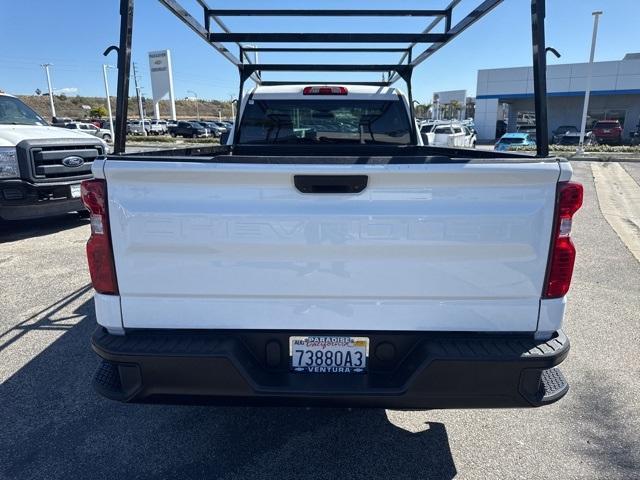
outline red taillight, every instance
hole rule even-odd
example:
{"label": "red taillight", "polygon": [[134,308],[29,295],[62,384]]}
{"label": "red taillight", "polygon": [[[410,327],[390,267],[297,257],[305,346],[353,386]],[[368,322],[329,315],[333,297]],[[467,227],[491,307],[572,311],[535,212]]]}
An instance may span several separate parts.
{"label": "red taillight", "polygon": [[118,289],[109,229],[106,181],[98,179],[83,181],[81,187],[82,200],[90,212],[91,228],[91,235],[86,246],[89,269],[92,282],[96,292],[103,294],[118,294]]}
{"label": "red taillight", "polygon": [[560,182],[558,188],[556,206],[556,223],[554,227],[554,235],[550,255],[544,298],[558,298],[566,295],[570,287],[575,259],[576,251],[570,237],[572,218],[582,205],[583,199],[583,188],[581,184],[573,182]]}
{"label": "red taillight", "polygon": [[303,95],[347,95],[348,91],[346,87],[340,86],[308,86],[303,89]]}

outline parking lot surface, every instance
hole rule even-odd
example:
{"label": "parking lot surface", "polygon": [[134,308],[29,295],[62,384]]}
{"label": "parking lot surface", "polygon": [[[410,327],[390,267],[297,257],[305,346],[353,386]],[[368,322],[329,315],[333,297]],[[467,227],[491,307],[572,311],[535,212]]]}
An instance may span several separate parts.
{"label": "parking lot surface", "polygon": [[[539,409],[421,411],[125,405],[106,400],[94,393],[89,384],[98,362],[89,345],[89,337],[95,326],[92,298],[83,247],[89,232],[88,221],[71,216],[0,226],[0,463],[0,479],[145,478],[501,478],[583,478],[640,479],[640,264],[601,213],[590,163],[576,163],[574,176],[585,185],[585,204],[575,218],[573,238],[579,253],[564,327],[572,342],[572,351],[562,367],[571,385],[570,393],[558,403]],[[640,167],[628,164],[623,167],[638,183]]]}

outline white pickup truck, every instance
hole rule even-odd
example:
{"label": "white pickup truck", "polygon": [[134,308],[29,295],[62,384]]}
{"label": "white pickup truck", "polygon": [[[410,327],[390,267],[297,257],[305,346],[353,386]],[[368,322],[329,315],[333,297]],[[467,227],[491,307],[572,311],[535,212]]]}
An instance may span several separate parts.
{"label": "white pickup truck", "polygon": [[91,213],[92,232],[87,247],[98,325],[91,341],[102,361],[93,386],[108,398],[127,402],[200,401],[227,403],[370,406],[396,408],[525,407],[550,404],[565,395],[569,386],[556,366],[566,358],[570,344],[561,327],[576,253],[570,239],[572,215],[582,206],[582,186],[571,181],[571,164],[559,158],[537,158],[521,154],[423,146],[404,94],[391,87],[297,85],[256,88],[244,97],[229,145],[109,156],[93,164],[94,180],[83,182],[82,195]]}
{"label": "white pickup truck", "polygon": [[91,166],[95,158],[106,154],[107,146],[104,141],[80,130],[70,130],[49,125],[43,118],[16,97],[0,92],[0,220],[21,220],[63,214],[77,211],[82,215],[87,215],[80,197],[80,182],[91,177]]}
{"label": "white pickup truck", "polygon": [[421,137],[425,145],[460,148],[458,147],[469,148],[476,148],[477,138],[475,131],[460,122],[446,121],[425,122],[420,128]]}

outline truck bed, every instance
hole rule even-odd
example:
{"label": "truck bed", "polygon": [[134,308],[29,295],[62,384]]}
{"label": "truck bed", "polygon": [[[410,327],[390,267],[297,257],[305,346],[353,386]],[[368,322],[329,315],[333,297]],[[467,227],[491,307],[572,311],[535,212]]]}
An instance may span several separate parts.
{"label": "truck bed", "polygon": [[565,160],[553,157],[541,159],[526,153],[503,152],[473,149],[426,146],[360,145],[310,145],[298,144],[280,145],[218,145],[157,150],[116,155],[110,155],[109,158],[124,160],[131,158],[138,160],[145,158],[168,161],[179,161],[183,159],[196,157],[219,163],[320,163],[331,164],[360,163],[364,164],[385,163],[415,164],[420,163],[467,163],[477,160],[488,160],[494,163],[502,161],[515,162],[556,162]]}

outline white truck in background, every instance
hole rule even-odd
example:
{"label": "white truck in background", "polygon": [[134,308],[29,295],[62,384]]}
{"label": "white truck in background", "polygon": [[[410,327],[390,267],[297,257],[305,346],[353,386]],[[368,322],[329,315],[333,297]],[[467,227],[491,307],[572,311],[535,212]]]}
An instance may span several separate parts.
{"label": "white truck in background", "polygon": [[106,142],[87,133],[51,126],[44,119],[16,97],[0,92],[0,220],[21,220],[62,214],[77,211],[83,215],[87,213],[80,197],[80,182],[91,177],[91,169],[93,161],[107,152]]}
{"label": "white truck in background", "polygon": [[476,148],[477,136],[474,130],[460,122],[454,121],[427,121],[420,126],[420,130],[423,143],[427,145],[443,147],[464,148]]}
{"label": "white truck in background", "polygon": [[424,146],[404,95],[393,87],[310,84],[256,87],[244,97],[227,145],[108,156],[93,163],[94,180],[83,182],[82,196],[91,214],[92,233],[87,246],[98,324],[91,343],[102,360],[94,381],[95,388],[108,398],[127,402],[198,401],[263,404],[340,405],[406,408],[529,407],[551,404],[567,393],[568,385],[557,366],[568,354],[569,342],[561,327],[576,253],[570,238],[571,222],[582,201],[582,186],[571,181],[572,169],[566,160],[489,151]]}

